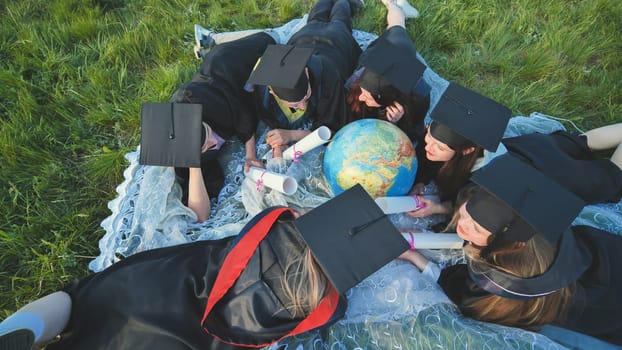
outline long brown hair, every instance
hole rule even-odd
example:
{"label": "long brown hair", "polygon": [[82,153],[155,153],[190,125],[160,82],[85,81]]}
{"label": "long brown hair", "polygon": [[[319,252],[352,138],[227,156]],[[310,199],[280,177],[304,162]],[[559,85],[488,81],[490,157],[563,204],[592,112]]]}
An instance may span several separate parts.
{"label": "long brown hair", "polygon": [[458,193],[456,197],[456,202],[454,208],[454,212],[449,222],[445,228],[441,232],[456,232],[457,227],[460,217],[459,212],[459,208],[470,199],[471,196],[481,188],[479,186],[471,183],[463,187]]}
{"label": "long brown hair", "polygon": [[463,154],[464,149],[452,149],[455,151],[455,155],[449,160],[442,165],[436,176],[435,180],[440,191],[440,196],[442,201],[448,200],[452,200],[456,197],[458,192],[468,181],[471,175],[471,170],[478,158],[483,157],[483,149],[479,146],[475,146],[475,150],[472,152],[467,154]]}
{"label": "long brown hair", "polygon": [[359,100],[359,96],[361,95],[362,91],[358,80],[355,80],[350,86],[346,100],[349,107],[348,123],[349,122],[360,119],[372,117],[376,117],[378,114],[378,108],[369,107],[363,102]]}
{"label": "long brown hair", "polygon": [[286,306],[289,312],[295,317],[305,317],[316,308],[326,293],[328,281],[326,276],[317,263],[308,247],[304,251],[300,256],[285,267],[284,276],[281,282],[283,290],[290,302]]}
{"label": "long brown hair", "polygon": [[[505,298],[492,294],[479,298],[469,298],[460,305],[460,309],[465,315],[479,320],[517,327],[530,328],[540,326],[563,318],[572,299],[574,286],[572,285],[545,296],[523,300]],[[484,265],[519,277],[526,278],[537,276],[547,271],[555,259],[556,251],[555,247],[539,235],[535,235],[529,241],[522,243],[506,241],[485,258],[480,255],[480,248],[473,246],[465,246],[464,251],[467,259]]]}
{"label": "long brown hair", "polygon": [[[417,141],[421,140],[425,133],[424,122],[425,117],[429,108],[429,95],[424,97],[418,95],[408,96],[396,89],[392,89],[392,95],[396,97],[390,103],[397,102],[403,106],[404,110],[404,116],[400,119],[396,125],[410,137],[412,141]],[[369,107],[363,102],[358,99],[362,92],[359,79],[352,82],[350,86],[346,100],[349,107],[348,123],[359,119],[368,118],[385,119],[385,106],[379,107]]]}

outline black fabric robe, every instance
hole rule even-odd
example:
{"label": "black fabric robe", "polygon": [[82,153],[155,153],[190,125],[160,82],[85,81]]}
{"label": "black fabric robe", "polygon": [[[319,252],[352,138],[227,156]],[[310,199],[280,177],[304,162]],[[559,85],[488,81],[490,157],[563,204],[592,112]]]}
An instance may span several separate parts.
{"label": "black fabric robe", "polygon": [[[578,244],[586,245],[592,255],[592,264],[576,283],[576,289],[567,316],[556,321],[556,325],[589,335],[622,346],[622,237],[588,226],[573,226],[565,234],[575,235]],[[468,301],[490,295],[470,279],[467,265],[459,264],[447,268],[442,271],[438,282],[452,301],[460,308]]]}
{"label": "black fabric robe", "polygon": [[[423,97],[417,96],[418,100],[416,101],[412,98],[398,101],[405,108],[405,114],[396,124],[401,130],[405,132],[412,141],[416,143],[416,152],[418,163],[417,176],[415,182],[429,183],[442,165],[442,163],[429,161],[426,156],[424,139],[426,132],[424,121],[429,105],[429,96]],[[360,56],[359,61],[363,62],[368,54],[380,55],[383,53],[373,49],[377,45],[382,48],[382,42],[387,41],[400,48],[403,55],[407,55],[411,60],[417,60],[417,52],[414,44],[403,27],[399,26],[393,26],[387,30],[373,42],[369,46]],[[368,118],[386,119],[380,108],[373,108],[364,106],[366,115],[363,117]],[[396,58],[390,57],[385,57],[388,61]],[[359,63],[359,68],[363,66]]]}
{"label": "black fabric robe", "polygon": [[255,114],[251,93],[244,90],[245,84],[254,66],[269,44],[275,44],[274,38],[265,33],[258,33],[248,37],[214,46],[206,55],[200,68],[193,78],[191,82],[181,87],[174,95],[172,99],[175,102],[198,103],[203,104],[203,121],[211,126],[214,131],[223,138],[236,136],[244,143],[253,135],[257,128],[258,120]]}
{"label": "black fabric robe", "polygon": [[501,141],[510,153],[525,161],[581,198],[588,204],[608,202],[618,202],[622,197],[622,172],[617,166],[607,159],[598,159],[589,148],[584,137],[564,131],[558,131],[551,134],[532,133],[504,139]]}
{"label": "black fabric robe", "polygon": [[[217,134],[225,139],[236,136],[243,142],[248,141],[256,131],[258,120],[254,110],[252,95],[244,89],[246,81],[255,64],[268,45],[276,43],[270,35],[263,33],[258,33],[248,37],[214,46],[206,55],[199,70],[190,82],[177,90],[172,97],[172,102],[185,103],[198,103],[203,105],[202,120],[210,126]],[[224,184],[224,174],[222,168],[213,155],[202,157],[201,166],[204,183],[211,198],[217,197]],[[182,202],[187,205],[189,176],[187,168],[175,168],[182,191]]]}
{"label": "black fabric robe", "polygon": [[584,200],[588,204],[607,202],[618,202],[622,196],[622,171],[613,163],[606,159],[596,159],[587,145],[586,138],[569,132],[561,131],[550,134],[534,133],[501,140],[510,153],[524,160]]}
{"label": "black fabric robe", "polygon": [[[260,213],[243,229],[239,236],[213,241],[202,241],[139,253],[122,260],[103,271],[92,275],[67,288],[72,300],[72,312],[70,321],[61,340],[48,346],[48,350],[63,349],[103,349],[118,350],[235,349],[239,347],[224,343],[207,333],[203,326],[222,339],[236,343],[249,341],[258,344],[268,343],[288,334],[302,319],[294,318],[284,306],[289,304],[280,284],[286,264],[300,254],[306,245],[292,224],[293,216],[288,211],[279,215],[279,220],[270,228],[266,237],[253,252],[250,260],[233,286],[217,304],[202,326],[207,301],[221,266],[229,253],[244,236],[249,234],[263,217],[268,215],[274,208]],[[327,325],[342,317],[345,311],[345,299],[340,297],[338,306]]]}
{"label": "black fabric robe", "polygon": [[[348,108],[346,102],[347,91],[344,86],[345,82],[355,67],[361,50],[351,34],[351,29],[341,22],[327,22],[320,20],[313,20],[310,15],[309,22],[300,30],[291,37],[287,44],[298,47],[313,48],[314,52],[307,64],[309,71],[312,92],[310,103],[304,116],[294,125],[288,125],[274,99],[267,91],[265,87],[255,89],[254,98],[260,117],[270,128],[276,128],[293,129],[299,127],[301,123],[307,120],[312,120],[312,129],[325,125],[335,132],[347,123]],[[325,5],[318,2],[317,6],[332,6],[329,1],[324,1]],[[336,4],[333,6],[341,6],[344,4]],[[344,6],[349,6],[346,1]]]}
{"label": "black fabric robe", "polygon": [[[366,56],[370,54],[386,56],[379,50],[374,50],[374,46],[378,45],[379,47],[383,46],[382,42],[387,41],[399,48],[402,55],[401,60],[406,56],[411,60],[417,60],[417,52],[414,44],[403,27],[399,26],[393,26],[387,30],[373,42],[369,46],[360,56],[359,62],[363,62]],[[397,101],[403,105],[407,113],[400,119],[396,125],[403,131],[413,140],[425,146],[423,139],[426,132],[424,120],[427,108],[421,113],[415,113],[414,100],[410,99],[406,101]],[[384,119],[384,116],[375,115],[366,116],[369,117],[376,117]],[[393,57],[385,57],[388,62],[397,58]],[[367,108],[378,111],[378,108]],[[429,105],[429,101],[424,104]],[[359,67],[362,67],[359,63]]]}

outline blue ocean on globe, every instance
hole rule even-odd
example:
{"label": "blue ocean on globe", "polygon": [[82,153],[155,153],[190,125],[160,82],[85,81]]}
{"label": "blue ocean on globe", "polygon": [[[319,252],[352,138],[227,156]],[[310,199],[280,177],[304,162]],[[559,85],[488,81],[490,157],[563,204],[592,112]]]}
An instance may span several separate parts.
{"label": "blue ocean on globe", "polygon": [[361,184],[370,195],[375,198],[385,196],[398,196],[407,194],[414,182],[417,169],[417,161],[415,151],[415,147],[406,134],[393,124],[389,122],[377,119],[361,119],[348,124],[337,132],[325,151],[323,163],[325,177],[335,196],[357,184]]}

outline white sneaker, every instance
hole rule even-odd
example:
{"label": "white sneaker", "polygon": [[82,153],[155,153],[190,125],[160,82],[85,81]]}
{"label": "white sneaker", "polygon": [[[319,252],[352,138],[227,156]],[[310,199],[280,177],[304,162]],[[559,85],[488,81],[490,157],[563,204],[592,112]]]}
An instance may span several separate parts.
{"label": "white sneaker", "polygon": [[211,37],[212,31],[205,28],[200,25],[196,24],[194,26],[194,33],[196,46],[200,48],[209,48],[215,45],[214,39]]}
{"label": "white sneaker", "polygon": [[403,11],[406,18],[417,18],[419,15],[419,11],[411,5],[409,3],[407,0],[397,0],[396,3],[399,7],[401,7]]}

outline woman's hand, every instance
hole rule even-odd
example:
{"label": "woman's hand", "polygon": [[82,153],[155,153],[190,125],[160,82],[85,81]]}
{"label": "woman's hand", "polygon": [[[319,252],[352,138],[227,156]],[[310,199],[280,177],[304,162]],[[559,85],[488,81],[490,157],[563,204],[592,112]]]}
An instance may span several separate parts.
{"label": "woman's hand", "polygon": [[407,212],[407,214],[413,217],[418,218],[426,217],[431,215],[438,214],[450,214],[451,208],[447,207],[452,205],[448,202],[441,203],[431,199],[419,196],[418,197],[421,204],[426,205],[419,210],[411,211]]}
{"label": "woman's hand", "polygon": [[283,156],[283,148],[280,146],[278,146],[273,148],[273,152],[272,157],[275,158],[282,158]]}
{"label": "woman's hand", "polygon": [[403,117],[404,113],[404,109],[402,105],[397,102],[394,102],[393,104],[387,107],[386,108],[386,117],[389,122],[396,124]]}
{"label": "woman's hand", "polygon": [[310,133],[310,131],[306,130],[291,130],[279,129],[275,129],[268,132],[266,138],[266,142],[273,148],[280,146],[285,150],[290,143],[298,141]]}
{"label": "woman's hand", "polygon": [[273,148],[280,146],[285,146],[292,142],[292,130],[277,129],[273,129],[267,133],[266,142]]}
{"label": "woman's hand", "polygon": [[247,173],[250,169],[251,166],[253,166],[261,168],[265,168],[265,165],[255,157],[251,158],[246,158],[245,161],[244,168],[244,172]]}
{"label": "woman's hand", "polygon": [[426,267],[428,263],[428,259],[426,258],[420,253],[416,250],[408,250],[402,254],[397,258],[402,259],[410,262],[414,265],[421,271],[425,270]]}
{"label": "woman's hand", "polygon": [[409,195],[421,195],[425,194],[424,187],[425,189],[425,185],[422,183],[416,183],[412,188],[409,193]]}

